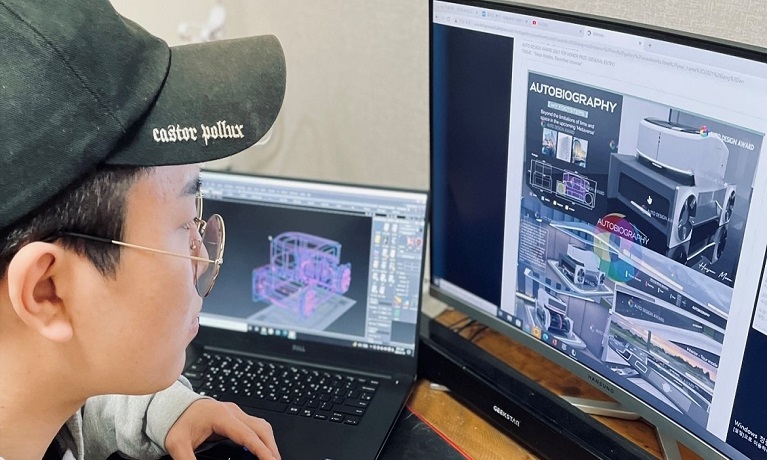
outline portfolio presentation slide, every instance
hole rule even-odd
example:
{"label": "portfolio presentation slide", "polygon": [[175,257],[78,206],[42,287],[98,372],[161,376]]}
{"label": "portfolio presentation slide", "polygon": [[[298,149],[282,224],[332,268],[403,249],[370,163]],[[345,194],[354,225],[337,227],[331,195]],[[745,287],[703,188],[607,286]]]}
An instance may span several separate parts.
{"label": "portfolio presentation slide", "polygon": [[681,419],[706,428],[716,384],[754,182],[764,135],[719,121],[714,114],[689,113],[659,101],[651,101],[536,72],[527,73],[526,125],[517,260],[517,294],[511,314],[524,330],[597,369],[601,366],[610,378]]}
{"label": "portfolio presentation slide", "polygon": [[[552,75],[546,67],[513,77],[526,86],[524,152],[517,153],[510,143],[510,163],[522,157],[518,234],[507,233],[507,238],[517,238],[515,255],[517,271],[514,303],[503,302],[500,313],[527,332],[598,371],[688,427],[699,426],[702,434],[709,424],[735,286],[764,134],[720,119],[715,108],[707,113],[690,112],[660,99],[652,100],[570,79],[568,73]],[[738,404],[754,392],[745,373],[741,377],[727,442],[764,451],[767,431],[756,431],[765,422],[747,413],[754,404]],[[519,111],[519,99],[514,99],[513,108]],[[725,394],[734,390],[725,385]]]}

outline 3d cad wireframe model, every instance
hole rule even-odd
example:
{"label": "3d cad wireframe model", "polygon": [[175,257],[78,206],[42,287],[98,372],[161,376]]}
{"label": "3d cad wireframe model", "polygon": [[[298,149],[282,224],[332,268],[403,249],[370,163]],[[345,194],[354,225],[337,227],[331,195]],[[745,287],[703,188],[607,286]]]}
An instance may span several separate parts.
{"label": "3d cad wireframe model", "polygon": [[252,277],[253,302],[266,301],[306,318],[312,315],[316,308],[331,297],[337,295],[342,295],[348,291],[351,281],[351,263],[340,264],[340,257],[342,245],[336,241],[301,232],[286,232],[280,234],[271,241],[270,254],[270,263],[253,270]]}

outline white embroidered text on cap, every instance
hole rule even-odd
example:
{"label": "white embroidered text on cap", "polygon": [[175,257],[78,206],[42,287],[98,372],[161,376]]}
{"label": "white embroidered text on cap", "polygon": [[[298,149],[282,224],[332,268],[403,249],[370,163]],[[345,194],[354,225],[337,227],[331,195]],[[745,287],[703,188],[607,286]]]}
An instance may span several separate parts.
{"label": "white embroidered text on cap", "polygon": [[244,136],[242,131],[243,125],[228,125],[225,120],[216,122],[216,124],[212,126],[207,126],[203,124],[200,125],[202,129],[202,138],[204,139],[206,146],[208,143],[208,139],[216,139],[221,138],[225,139],[232,138],[243,138]]}
{"label": "white embroidered text on cap", "polygon": [[[177,124],[161,128],[156,128],[152,129],[153,140],[158,143],[196,141],[198,140],[198,129],[195,127],[183,127]],[[200,124],[201,137],[207,146],[210,139],[231,139],[244,138],[243,129],[243,125],[239,124],[230,125],[225,120],[221,120],[212,125]]]}

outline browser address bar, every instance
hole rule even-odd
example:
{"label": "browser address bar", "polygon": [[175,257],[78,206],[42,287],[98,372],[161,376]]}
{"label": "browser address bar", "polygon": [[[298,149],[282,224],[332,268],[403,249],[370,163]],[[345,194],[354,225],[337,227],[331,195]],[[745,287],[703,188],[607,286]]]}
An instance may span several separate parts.
{"label": "browser address bar", "polygon": [[721,74],[719,75],[710,75],[721,78],[726,72],[732,75],[731,79],[737,83],[743,83],[743,80],[737,81],[737,77],[731,74],[738,73],[759,77],[763,79],[767,72],[767,65],[759,62],[716,53],[709,51],[656,40],[646,39],[642,50],[651,55],[661,56],[679,60],[680,64],[705,62],[707,69],[701,68],[701,73]]}

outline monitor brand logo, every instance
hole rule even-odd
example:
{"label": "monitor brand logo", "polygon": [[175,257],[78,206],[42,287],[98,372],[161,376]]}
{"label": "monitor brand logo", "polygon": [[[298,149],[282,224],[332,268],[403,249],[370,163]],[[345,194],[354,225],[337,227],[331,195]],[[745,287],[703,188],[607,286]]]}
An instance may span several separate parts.
{"label": "monitor brand logo", "polygon": [[596,386],[601,389],[610,393],[610,394],[614,394],[615,391],[613,387],[609,385],[589,374],[590,375],[587,375],[589,381]]}
{"label": "monitor brand logo", "polygon": [[292,346],[292,350],[296,352],[305,353],[306,353],[306,349],[303,345],[293,344]]}
{"label": "monitor brand logo", "polygon": [[516,426],[519,427],[521,426],[521,422],[517,419],[511,415],[506,412],[502,409],[496,405],[493,405],[493,411],[500,415]]}

